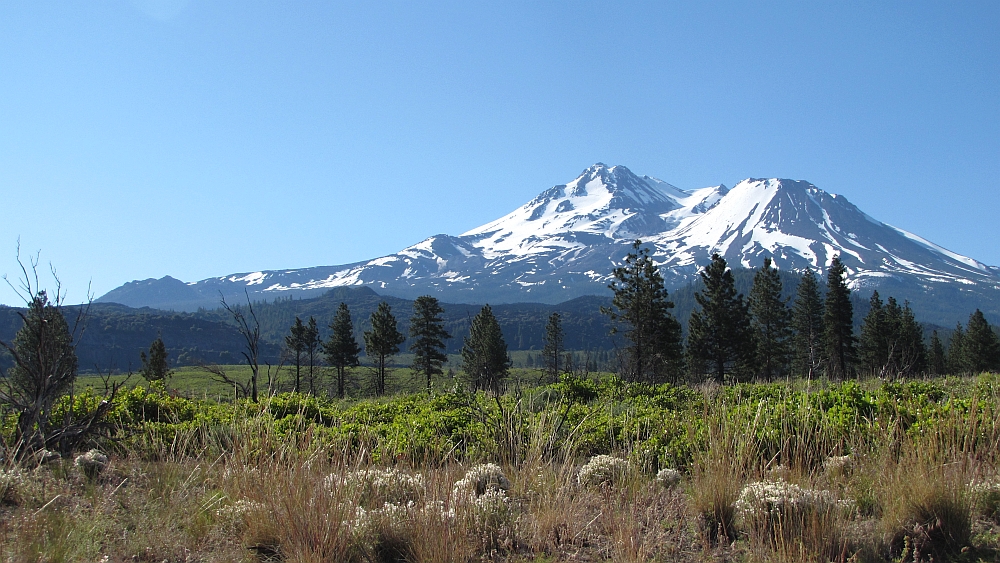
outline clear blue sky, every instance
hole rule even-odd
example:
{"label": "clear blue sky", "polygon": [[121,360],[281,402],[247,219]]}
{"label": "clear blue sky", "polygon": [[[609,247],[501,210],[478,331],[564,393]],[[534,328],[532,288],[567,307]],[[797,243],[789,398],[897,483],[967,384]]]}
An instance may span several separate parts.
{"label": "clear blue sky", "polygon": [[[15,244],[56,266],[72,301],[82,300],[89,280],[97,296],[127,281],[169,275],[188,281],[236,272],[347,263],[391,253],[436,233],[457,234],[505,214],[552,185],[568,181],[594,162],[621,164],[688,189],[771,176],[809,180],[825,190],[844,195],[870,215],[990,264],[1000,264],[998,228],[1000,159],[1000,4],[996,2],[675,2],[241,2],[96,0],[91,2],[0,2],[0,272],[16,277]],[[0,303],[17,303],[15,294],[3,286]]]}

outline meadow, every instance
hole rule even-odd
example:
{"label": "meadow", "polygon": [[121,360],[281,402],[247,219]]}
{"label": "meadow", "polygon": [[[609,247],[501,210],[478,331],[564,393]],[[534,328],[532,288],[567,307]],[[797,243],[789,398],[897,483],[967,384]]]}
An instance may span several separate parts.
{"label": "meadow", "polygon": [[[505,395],[474,394],[444,385],[433,393],[400,392],[389,397],[339,400],[283,392],[254,403],[198,387],[199,375],[180,369],[165,386],[139,384],[120,392],[111,416],[117,433],[82,458],[41,460],[24,470],[8,465],[0,476],[0,556],[6,561],[791,561],[1000,561],[1000,378],[993,374],[894,381],[793,381],[765,384],[655,386],[625,383],[608,374],[563,376],[559,382],[535,386],[527,369]],[[86,410],[100,395],[85,390],[63,400],[52,416]],[[9,440],[14,421],[7,419],[2,430]]]}

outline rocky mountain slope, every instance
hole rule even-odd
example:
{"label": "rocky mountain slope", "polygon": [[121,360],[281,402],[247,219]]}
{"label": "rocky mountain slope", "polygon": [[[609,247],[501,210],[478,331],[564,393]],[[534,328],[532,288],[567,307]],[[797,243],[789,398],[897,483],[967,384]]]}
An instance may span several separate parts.
{"label": "rocky mountain slope", "polygon": [[942,248],[918,236],[875,220],[839,195],[828,193],[807,182],[783,179],[747,179],[730,188],[722,185],[685,191],[653,177],[636,175],[626,168],[597,163],[567,184],[554,186],[507,215],[457,236],[438,234],[393,254],[354,264],[288,270],[247,272],[187,283],[170,278],[130,282],[101,297],[98,301],[181,310],[218,307],[220,293],[233,300],[244,300],[244,290],[255,300],[292,296],[312,297],[339,286],[368,286],[383,294],[409,298],[428,293],[450,302],[561,302],[582,295],[605,293],[610,274],[637,238],[648,244],[670,287],[688,284],[716,251],[734,266],[757,267],[770,256],[780,270],[798,272],[810,267],[822,275],[834,254],[841,254],[853,288],[893,287],[897,294],[950,293],[995,300],[1000,293],[1000,270]]}

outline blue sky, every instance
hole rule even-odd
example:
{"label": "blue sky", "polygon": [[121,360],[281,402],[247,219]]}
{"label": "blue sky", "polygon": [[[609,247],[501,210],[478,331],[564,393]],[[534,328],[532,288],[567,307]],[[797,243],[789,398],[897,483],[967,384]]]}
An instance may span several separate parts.
{"label": "blue sky", "polygon": [[[996,215],[1000,205],[996,184],[1000,171],[1000,3],[468,2],[219,2],[160,0],[96,0],[92,2],[0,2],[0,272],[16,278],[15,245],[19,236],[23,255],[40,250],[43,266],[55,265],[72,302],[84,299],[88,282],[97,296],[129,280],[170,275],[186,281],[237,272],[346,263],[388,254],[437,233],[458,234],[507,213],[551,185],[567,182],[592,163],[621,164],[688,189],[738,181],[749,176],[806,179],[828,191],[844,195],[870,215],[990,264],[1000,265]],[[16,304],[17,296],[4,285],[0,303]]]}

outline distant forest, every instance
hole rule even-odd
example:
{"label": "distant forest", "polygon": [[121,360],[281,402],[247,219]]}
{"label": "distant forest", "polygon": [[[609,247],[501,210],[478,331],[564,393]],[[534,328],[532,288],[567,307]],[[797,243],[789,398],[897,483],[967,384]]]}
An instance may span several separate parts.
{"label": "distant forest", "polygon": [[[241,363],[243,340],[225,309],[200,310],[194,313],[177,313],[148,308],[135,309],[120,304],[91,304],[77,352],[81,371],[124,371],[139,369],[141,352],[148,349],[151,342],[159,336],[165,341],[171,366]],[[607,352],[616,349],[616,341],[609,334],[609,320],[599,309],[612,303],[610,293],[605,296],[585,296],[555,305],[533,303],[491,304],[510,350],[540,351],[544,344],[545,325],[551,312],[560,313],[565,334],[565,350],[590,351],[594,358],[608,358]],[[313,299],[288,298],[252,303],[261,325],[264,344],[261,359],[276,365],[280,360],[284,338],[297,316],[304,321],[312,315],[320,325],[320,338],[327,339],[330,323],[339,304],[345,302],[350,309],[359,343],[363,331],[368,329],[368,319],[382,300],[390,305],[403,333],[407,334],[413,301],[380,294],[367,287],[341,287]],[[899,301],[910,300],[928,339],[932,330],[937,330],[946,343],[954,327],[927,322],[927,318],[966,318],[972,311],[945,310],[949,295],[924,295],[907,286],[879,288],[883,298],[894,295]],[[445,327],[452,337],[447,342],[447,354],[458,353],[469,330],[469,324],[482,305],[443,303]],[[669,292],[674,305],[673,314],[684,326],[696,306],[695,295],[702,287],[700,281]],[[16,308],[0,306],[0,339],[10,341],[21,325]],[[870,293],[852,292],[855,328],[859,330],[863,317],[868,313]],[[748,296],[755,270],[733,268],[737,290]],[[800,279],[798,275],[782,272],[783,295],[791,301]],[[66,315],[71,324],[77,307],[66,307]],[[971,296],[963,295],[954,302],[967,303]],[[997,316],[987,313],[987,319],[996,324]],[[9,365],[9,358],[0,357],[0,365]],[[245,306],[246,302],[229,304]]]}

